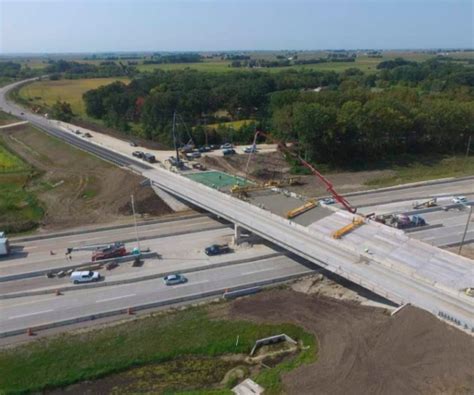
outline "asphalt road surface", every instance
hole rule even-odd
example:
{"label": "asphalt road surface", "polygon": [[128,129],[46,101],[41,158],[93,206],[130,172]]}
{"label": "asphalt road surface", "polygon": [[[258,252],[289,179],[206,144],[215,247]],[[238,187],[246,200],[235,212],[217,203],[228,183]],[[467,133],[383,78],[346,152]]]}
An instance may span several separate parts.
{"label": "asphalt road surface", "polygon": [[0,323],[0,333],[18,329],[33,327],[47,323],[60,321],[138,305],[156,302],[172,301],[177,298],[203,295],[213,292],[222,293],[223,289],[257,284],[271,280],[285,279],[289,276],[303,275],[313,270],[287,257],[283,256],[276,258],[190,273],[186,276],[189,282],[173,286],[166,286],[161,279],[146,281],[111,287],[104,287],[81,291],[72,292],[59,296],[51,295],[30,297],[0,301],[0,308],[2,319]]}

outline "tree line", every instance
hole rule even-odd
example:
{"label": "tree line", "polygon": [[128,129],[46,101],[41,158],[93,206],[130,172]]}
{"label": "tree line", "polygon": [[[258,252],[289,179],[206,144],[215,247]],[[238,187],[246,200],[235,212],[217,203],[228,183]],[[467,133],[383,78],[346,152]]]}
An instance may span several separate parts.
{"label": "tree line", "polygon": [[[201,142],[206,132],[205,124],[222,122],[226,120],[253,119],[255,123],[241,132],[223,133],[226,137],[250,143],[254,128],[262,128],[287,141],[298,141],[303,155],[309,160],[343,166],[377,161],[388,156],[408,154],[461,152],[465,147],[468,136],[474,134],[474,70],[471,66],[447,61],[431,60],[420,63],[401,61],[382,66],[377,73],[366,74],[353,67],[342,73],[301,70],[287,70],[276,73],[257,72],[207,73],[190,70],[170,71],[157,71],[134,78],[129,85],[118,82],[86,92],[83,97],[88,115],[103,120],[109,125],[130,133],[139,133],[149,139],[171,144],[171,126],[172,114],[176,109],[189,133],[198,135]],[[211,138],[219,139],[220,134],[211,133]]]}

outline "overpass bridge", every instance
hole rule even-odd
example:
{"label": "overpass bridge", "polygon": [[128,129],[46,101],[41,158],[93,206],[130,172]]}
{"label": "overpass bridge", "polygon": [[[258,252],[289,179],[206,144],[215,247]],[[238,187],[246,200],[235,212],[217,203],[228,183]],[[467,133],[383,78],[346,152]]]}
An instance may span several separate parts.
{"label": "overpass bridge", "polygon": [[[474,298],[467,296],[462,289],[473,286],[473,265],[469,260],[449,253],[415,240],[411,240],[411,247],[423,250],[427,257],[426,265],[423,269],[423,275],[409,267],[404,260],[394,255],[388,257],[376,254],[366,253],[361,246],[348,243],[343,239],[337,240],[315,229],[303,226],[248,203],[191,180],[183,176],[161,169],[155,169],[141,173],[155,186],[194,205],[213,213],[235,224],[237,228],[244,228],[324,268],[398,304],[410,303],[448,320],[468,331],[474,332]],[[387,236],[394,247],[402,248],[406,247],[399,242],[397,232]],[[375,232],[381,232],[383,225],[371,221],[365,226],[376,227]],[[446,276],[431,276],[429,271],[438,272],[442,266]]]}

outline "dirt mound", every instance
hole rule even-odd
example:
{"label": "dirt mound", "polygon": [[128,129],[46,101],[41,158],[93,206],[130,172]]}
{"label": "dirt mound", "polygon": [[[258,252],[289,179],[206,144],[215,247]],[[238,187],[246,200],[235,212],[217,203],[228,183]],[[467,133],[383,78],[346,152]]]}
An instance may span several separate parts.
{"label": "dirt mound", "polygon": [[99,159],[28,126],[18,129],[5,131],[3,140],[8,147],[37,169],[39,175],[29,182],[28,188],[34,191],[45,211],[41,224],[42,229],[58,229],[89,224],[111,222],[124,219],[124,216],[131,215],[130,196],[134,194],[138,215],[160,215],[173,212],[154,192],[150,187],[141,187],[143,178]]}
{"label": "dirt mound", "polygon": [[287,393],[292,394],[470,394],[474,392],[474,374],[473,365],[474,345],[473,338],[443,323],[430,314],[409,306],[392,318],[381,309],[362,306],[354,302],[340,301],[316,295],[306,295],[290,291],[274,290],[254,297],[238,300],[231,306],[230,317],[242,318],[265,322],[289,322],[300,325],[317,336],[319,343],[319,356],[317,362],[303,366],[284,375],[283,380]]}

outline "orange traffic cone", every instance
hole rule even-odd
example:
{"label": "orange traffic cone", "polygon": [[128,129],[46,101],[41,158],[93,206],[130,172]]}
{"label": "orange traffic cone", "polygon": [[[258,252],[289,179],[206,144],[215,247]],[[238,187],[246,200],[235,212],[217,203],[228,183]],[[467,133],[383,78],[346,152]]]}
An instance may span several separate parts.
{"label": "orange traffic cone", "polygon": [[27,335],[29,336],[33,336],[34,334],[31,328],[28,328],[27,331]]}

